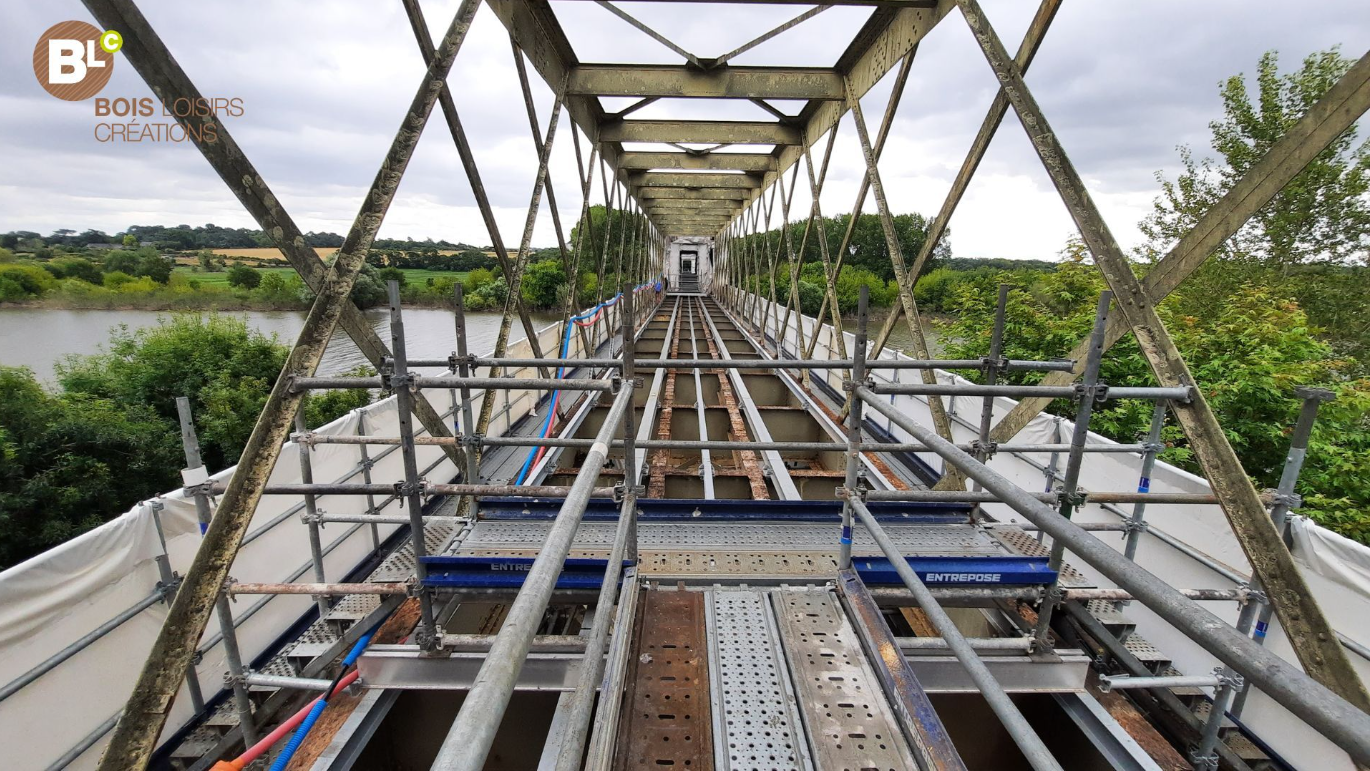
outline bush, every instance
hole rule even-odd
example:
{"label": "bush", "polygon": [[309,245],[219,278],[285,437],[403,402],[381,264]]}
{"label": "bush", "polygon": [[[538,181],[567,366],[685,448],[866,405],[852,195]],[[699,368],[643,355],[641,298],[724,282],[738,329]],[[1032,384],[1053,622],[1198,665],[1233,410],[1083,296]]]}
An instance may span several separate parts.
{"label": "bush", "polygon": [[492,271],[484,268],[479,268],[471,271],[463,282],[463,288],[466,293],[474,293],[495,280],[495,276]]}
{"label": "bush", "polygon": [[[1299,305],[1281,292],[1257,282],[1240,286],[1204,315],[1189,315],[1182,310],[1204,301],[1189,294],[1203,292],[1204,286],[1183,286],[1158,309],[1228,438],[1257,487],[1277,486],[1300,403],[1294,390],[1301,385],[1320,385],[1337,391],[1339,399],[1322,407],[1297,491],[1305,500],[1299,512],[1350,538],[1370,542],[1370,379],[1353,377],[1354,361],[1337,359]],[[1016,359],[1038,359],[1064,356],[1092,327],[1093,306],[1104,284],[1091,265],[1063,263],[1055,272],[1002,274],[996,278],[1020,287],[1009,295],[1004,356]],[[984,285],[962,284],[952,294],[957,321],[944,326],[948,358],[978,358],[987,354],[995,303],[994,281]],[[1139,402],[1119,402],[1097,407],[1090,428],[1117,441],[1129,442],[1146,433],[1152,406]],[[1100,374],[1104,382],[1119,384],[1153,384],[1150,368],[1134,338],[1127,337],[1106,354]],[[1168,447],[1160,458],[1190,471],[1201,471],[1183,433],[1172,421],[1163,431]],[[1051,412],[1069,416],[1075,408],[1063,400],[1049,406]],[[1041,374],[1009,373],[1010,382],[1035,382]]]}
{"label": "bush", "polygon": [[407,277],[402,269],[394,267],[387,267],[376,270],[376,277],[381,283],[382,287],[387,287],[390,281],[394,281],[398,283],[400,287],[404,287],[407,282]]}
{"label": "bush", "polygon": [[112,271],[104,274],[102,282],[103,286],[108,289],[116,290],[135,279],[130,275],[121,271]]}
{"label": "bush", "polygon": [[[43,268],[31,263],[0,264],[0,278],[17,287],[22,294],[11,299],[23,299],[39,297],[56,287],[56,280],[52,274]],[[12,287],[5,290],[5,294],[16,294]]]}
{"label": "bush", "polygon": [[229,285],[250,290],[256,288],[261,284],[262,276],[260,272],[243,264],[235,264],[227,271],[227,281]]}
{"label": "bush", "polygon": [[57,269],[55,275],[59,278],[65,278],[78,279],[94,285],[102,284],[102,275],[99,267],[87,259],[74,258],[64,258],[52,261],[49,270]]}

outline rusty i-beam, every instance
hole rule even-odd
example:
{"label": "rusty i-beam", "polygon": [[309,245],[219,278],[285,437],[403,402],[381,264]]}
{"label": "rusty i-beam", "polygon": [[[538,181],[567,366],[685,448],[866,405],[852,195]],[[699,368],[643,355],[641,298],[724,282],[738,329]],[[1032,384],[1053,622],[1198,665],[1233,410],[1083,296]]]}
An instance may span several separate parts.
{"label": "rusty i-beam", "polygon": [[[351,304],[349,294],[387,210],[480,2],[464,0],[445,34],[371,186],[335,262],[324,279],[293,348],[244,449],[242,458],[170,609],[99,764],[104,770],[146,767],[186,671],[286,438],[305,394],[292,388],[292,378],[313,374],[340,319]],[[128,0],[87,0],[87,7],[105,27],[125,31],[127,53],[131,44],[140,46],[139,56],[149,68],[164,66],[171,56],[158,42],[139,10]]]}
{"label": "rusty i-beam", "polygon": [[[1261,581],[1303,668],[1318,681],[1363,711],[1370,712],[1370,697],[1284,543],[1200,389],[1195,387],[1191,401],[1170,404],[1257,578]],[[1117,298],[1116,303],[1161,386],[1193,386],[1196,382],[1156,310],[1155,303],[1136,276],[1015,65],[976,0],[957,0],[965,19],[1015,111],[1105,279]]]}

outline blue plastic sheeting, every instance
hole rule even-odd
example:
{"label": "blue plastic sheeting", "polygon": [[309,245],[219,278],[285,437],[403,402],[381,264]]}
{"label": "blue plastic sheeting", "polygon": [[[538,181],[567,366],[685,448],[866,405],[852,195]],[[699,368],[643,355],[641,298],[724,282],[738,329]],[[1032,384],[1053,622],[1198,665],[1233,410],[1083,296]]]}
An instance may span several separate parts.
{"label": "blue plastic sheeting", "polygon": [[[638,498],[640,521],[798,521],[839,522],[843,505],[841,501],[777,501]],[[958,524],[967,522],[972,505],[960,503],[869,502],[868,507],[879,521],[915,524]],[[554,519],[564,502],[560,499],[540,499],[487,497],[480,500],[480,519],[496,521],[534,521]],[[591,499],[585,514],[584,521],[616,521],[622,505],[609,499]]]}
{"label": "blue plastic sheeting", "polygon": [[[469,587],[483,588],[520,587],[534,562],[534,558],[435,556],[421,558],[429,571],[423,585],[430,587]],[[567,558],[556,584],[557,589],[597,589],[602,585],[608,564],[605,559]],[[628,567],[632,563],[625,561],[623,566]]]}
{"label": "blue plastic sheeting", "polygon": [[[975,557],[906,557],[907,562],[925,584],[930,586],[1005,585],[1037,585],[1053,583],[1058,573],[1050,569],[1047,557],[999,556],[979,556]],[[901,580],[888,559],[853,557],[853,566],[867,585],[903,585]]]}

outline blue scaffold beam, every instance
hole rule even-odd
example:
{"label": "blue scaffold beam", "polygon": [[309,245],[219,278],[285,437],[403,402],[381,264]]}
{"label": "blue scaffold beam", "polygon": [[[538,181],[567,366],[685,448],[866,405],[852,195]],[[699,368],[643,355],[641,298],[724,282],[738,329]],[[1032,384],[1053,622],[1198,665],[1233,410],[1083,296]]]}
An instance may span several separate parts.
{"label": "blue scaffold beam", "polygon": [[[493,588],[521,587],[534,562],[534,558],[512,557],[474,557],[433,555],[420,559],[428,570],[424,585],[430,587]],[[608,564],[606,559],[567,558],[556,584],[556,589],[597,589],[602,585]],[[631,562],[625,561],[624,566],[630,566]]]}
{"label": "blue scaffold beam", "polygon": [[[1044,585],[1056,581],[1057,573],[1049,567],[1047,557],[1003,556],[931,557],[905,557],[905,559],[924,583],[930,586],[1005,585]],[[853,557],[853,567],[867,585],[903,585],[891,562],[883,557]]]}

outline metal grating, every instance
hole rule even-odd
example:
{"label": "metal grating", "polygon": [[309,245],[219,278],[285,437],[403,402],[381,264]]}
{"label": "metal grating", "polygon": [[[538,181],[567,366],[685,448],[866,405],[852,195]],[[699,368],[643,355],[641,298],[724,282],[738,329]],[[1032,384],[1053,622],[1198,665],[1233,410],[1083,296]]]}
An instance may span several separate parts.
{"label": "metal grating", "polygon": [[775,593],[779,629],[789,660],[817,767],[824,769],[877,769],[881,771],[912,770],[917,767],[873,673],[863,654],[857,635],[830,592],[823,591],[784,590]]}
{"label": "metal grating", "polygon": [[[807,551],[831,551],[836,550],[839,532],[836,524],[804,522],[757,524],[742,524],[714,522],[695,524],[641,522],[638,526],[639,548],[665,547],[690,550]],[[969,525],[916,525],[892,523],[885,525],[886,532],[905,555],[913,556],[947,556],[1004,555],[1011,552],[982,529]],[[552,525],[547,522],[483,522],[477,522],[461,545],[463,549],[538,549],[544,541]],[[581,523],[573,545],[577,549],[610,549],[617,523]],[[864,554],[878,555],[880,550],[863,526],[854,527],[854,551]]]}
{"label": "metal grating", "polygon": [[[1016,553],[1026,556],[1049,556],[1050,550],[1030,534],[1016,527],[997,527],[992,530],[995,537]],[[1087,588],[1096,585],[1076,569],[1067,561],[1063,561],[1059,571],[1059,583],[1063,586],[1075,588]]]}
{"label": "metal grating", "polygon": [[709,771],[714,768],[709,675],[705,650],[706,611],[702,592],[644,590],[636,620],[635,643],[630,660],[623,714],[619,726],[614,768],[618,770],[671,768],[694,771]]}
{"label": "metal grating", "polygon": [[[416,566],[411,539],[405,539],[402,545],[389,555],[381,565],[368,577],[367,581],[376,583],[405,581],[414,575]],[[443,523],[427,522],[424,528],[425,548],[428,554],[440,553],[454,530],[454,525]]]}
{"label": "metal grating", "polygon": [[769,612],[764,593],[750,591],[711,591],[709,595],[709,628],[708,643],[716,741],[715,757],[719,768],[740,771],[798,771],[809,768],[793,696],[783,674],[784,668],[778,649],[778,633]]}

